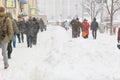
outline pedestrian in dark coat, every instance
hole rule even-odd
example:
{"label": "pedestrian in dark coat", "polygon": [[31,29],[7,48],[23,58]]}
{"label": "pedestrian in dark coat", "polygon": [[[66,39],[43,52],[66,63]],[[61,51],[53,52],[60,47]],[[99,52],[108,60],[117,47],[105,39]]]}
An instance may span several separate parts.
{"label": "pedestrian in dark coat", "polygon": [[120,42],[120,28],[119,26],[118,33],[117,40],[119,44]]}
{"label": "pedestrian in dark coat", "polygon": [[82,29],[82,25],[80,21],[79,22],[79,18],[76,18],[76,25],[78,26],[77,33],[78,37],[80,37],[80,33]]}
{"label": "pedestrian in dark coat", "polygon": [[26,27],[25,32],[27,39],[27,47],[33,48],[32,47],[33,43],[34,31],[34,23],[32,19],[30,17],[29,19],[26,23]]}
{"label": "pedestrian in dark coat", "polygon": [[95,40],[97,36],[98,23],[96,20],[96,18],[94,18],[91,24],[92,35]]}
{"label": "pedestrian in dark coat", "polygon": [[81,22],[80,24],[78,17],[77,19],[73,19],[70,23],[70,24],[72,28],[72,38],[77,38],[79,36],[80,32],[80,28],[79,27],[81,26]]}
{"label": "pedestrian in dark coat", "polygon": [[117,40],[118,44],[117,45],[118,49],[120,49],[120,26],[118,30]]}
{"label": "pedestrian in dark coat", "polygon": [[17,36],[20,44],[22,40],[23,43],[24,41],[24,33],[26,26],[24,19],[22,17],[18,16],[18,23],[17,21],[19,31],[20,31],[19,35],[18,33]]}
{"label": "pedestrian in dark coat", "polygon": [[33,45],[36,45],[37,43],[37,35],[39,31],[40,27],[40,26],[36,18],[34,16],[33,19],[33,24],[34,22],[33,29]]}

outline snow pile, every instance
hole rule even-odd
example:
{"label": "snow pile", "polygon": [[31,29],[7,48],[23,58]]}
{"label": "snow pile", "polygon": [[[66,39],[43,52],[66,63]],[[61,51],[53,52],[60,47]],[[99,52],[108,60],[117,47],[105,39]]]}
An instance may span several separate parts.
{"label": "snow pile", "polygon": [[71,30],[67,31],[63,28],[59,26],[54,26],[48,25],[48,30],[44,32],[40,32],[38,36],[38,44],[32,48],[27,48],[27,45],[25,41],[25,43],[17,44],[17,48],[14,48],[14,50],[12,54],[12,58],[13,59],[9,60],[10,67],[6,70],[3,69],[3,65],[2,56],[0,56],[0,80],[120,80],[120,75],[119,77],[120,71],[120,51],[117,49],[116,44],[116,36],[110,36],[106,34],[99,34],[99,32],[98,31],[98,36],[96,40],[92,39],[91,33],[88,39],[84,39],[81,37],[73,39],[71,37]]}

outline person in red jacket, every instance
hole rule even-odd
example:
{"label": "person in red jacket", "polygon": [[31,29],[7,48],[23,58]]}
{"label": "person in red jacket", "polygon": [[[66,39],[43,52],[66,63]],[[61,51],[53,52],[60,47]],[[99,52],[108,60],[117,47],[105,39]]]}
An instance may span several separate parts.
{"label": "person in red jacket", "polygon": [[120,26],[118,30],[118,35],[117,40],[119,44],[120,42]]}
{"label": "person in red jacket", "polygon": [[88,19],[84,19],[84,21],[82,23],[82,37],[84,38],[88,38],[89,32],[89,28],[90,26],[87,20]]}

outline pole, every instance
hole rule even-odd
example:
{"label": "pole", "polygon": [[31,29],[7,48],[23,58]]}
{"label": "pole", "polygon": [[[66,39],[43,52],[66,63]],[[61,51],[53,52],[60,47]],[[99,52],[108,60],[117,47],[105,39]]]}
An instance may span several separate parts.
{"label": "pole", "polygon": [[79,5],[75,4],[76,12],[76,19],[78,16],[78,6]]}
{"label": "pole", "polygon": [[84,19],[84,10],[83,3],[84,5],[83,1],[85,0],[82,0],[82,22]]}
{"label": "pole", "polygon": [[103,16],[104,18],[103,13],[103,8],[104,10],[103,5],[104,4],[103,0],[101,2],[101,23],[103,23]]}
{"label": "pole", "polygon": [[36,13],[37,15],[39,10],[38,9],[38,2],[39,1],[35,0],[36,9]]}

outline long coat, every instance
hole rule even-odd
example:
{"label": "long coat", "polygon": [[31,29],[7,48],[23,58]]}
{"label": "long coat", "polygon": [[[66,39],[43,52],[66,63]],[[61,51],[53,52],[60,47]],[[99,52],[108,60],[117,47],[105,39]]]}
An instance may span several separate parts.
{"label": "long coat", "polygon": [[[5,38],[3,39],[0,38],[0,43],[3,42],[7,43],[8,42],[13,38],[13,31],[12,22],[10,18],[8,17],[6,18],[3,28],[1,29],[6,31]],[[6,15],[4,12],[0,12],[0,21],[3,21],[5,19]]]}
{"label": "long coat", "polygon": [[82,31],[87,32],[85,33],[89,34],[89,29],[90,25],[89,24],[85,19],[82,24]]}

